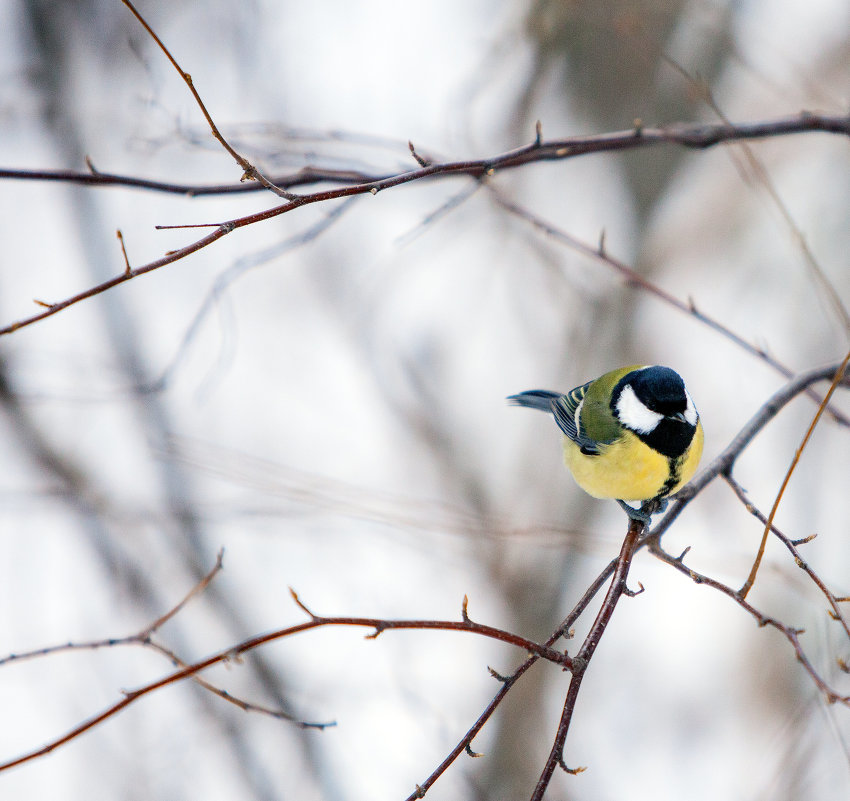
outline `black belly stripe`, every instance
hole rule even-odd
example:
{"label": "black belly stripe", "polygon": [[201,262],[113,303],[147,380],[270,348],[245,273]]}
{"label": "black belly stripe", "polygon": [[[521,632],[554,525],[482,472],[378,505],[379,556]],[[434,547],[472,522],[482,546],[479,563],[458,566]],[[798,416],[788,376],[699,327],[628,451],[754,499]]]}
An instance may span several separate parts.
{"label": "black belly stripe", "polygon": [[680,481],[682,463],[685,457],[681,456],[677,458],[668,458],[668,476],[656,497],[661,498],[669,494]]}

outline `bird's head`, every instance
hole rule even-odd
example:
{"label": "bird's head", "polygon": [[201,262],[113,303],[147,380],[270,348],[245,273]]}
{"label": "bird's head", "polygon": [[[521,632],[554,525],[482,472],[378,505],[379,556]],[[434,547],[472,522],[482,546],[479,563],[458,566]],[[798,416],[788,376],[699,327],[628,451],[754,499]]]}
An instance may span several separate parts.
{"label": "bird's head", "polygon": [[647,366],[630,371],[615,385],[610,401],[612,411],[622,426],[633,432],[648,445],[668,457],[676,458],[686,451],[693,438],[699,418],[695,407],[681,377],[671,368],[660,366]]}

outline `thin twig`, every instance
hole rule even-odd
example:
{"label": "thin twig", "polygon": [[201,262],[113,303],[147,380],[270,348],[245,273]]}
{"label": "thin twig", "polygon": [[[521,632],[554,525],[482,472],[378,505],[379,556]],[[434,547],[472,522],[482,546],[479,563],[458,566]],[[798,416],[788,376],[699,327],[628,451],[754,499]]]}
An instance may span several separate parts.
{"label": "thin twig", "polygon": [[[95,173],[83,171],[59,169],[54,170],[46,169],[36,170],[0,168],[0,179],[65,183],[77,185],[139,189],[161,193],[178,195],[190,198],[252,193],[265,191],[265,187],[258,182],[249,182],[214,184],[188,184],[99,171]],[[341,185],[365,183],[386,178],[390,174],[367,173],[356,170],[327,169],[311,166],[286,174],[276,175],[269,179],[278,187],[288,188],[326,183]]]}
{"label": "thin twig", "polygon": [[[805,572],[827,600],[832,618],[840,623],[846,634],[850,640],[850,625],[841,608],[840,604],[843,599],[834,595],[828,588],[825,583],[809,564],[801,555],[797,546],[811,540],[814,535],[802,541],[795,541],[788,537],[771,523],[770,530],[785,546],[791,554],[797,566]],[[758,519],[763,525],[768,526],[768,517],[761,512],[748,498],[744,489],[732,476],[727,473],[723,477],[726,482],[751,515]]]}
{"label": "thin twig", "polygon": [[[850,337],[850,315],[834,285],[820,266],[805,237],[779,193],[764,164],[747,142],[737,142],[736,149],[742,154],[751,174],[768,195],[779,212],[795,243],[802,253],[804,261],[819,286],[826,295],[846,335]],[[682,66],[665,55],[664,60],[688,81],[689,86],[719,118],[724,124],[730,124],[730,120],[721,108],[707,82],[694,77]],[[734,160],[743,178],[747,178],[744,167]]]}
{"label": "thin twig", "polygon": [[850,350],[837,369],[829,388],[823,400],[819,406],[788,468],[766,522],[764,531],[758,551],[752,567],[747,579],[739,591],[742,598],[746,598],[755,581],[759,567],[763,557],[769,533],[779,505],[793,473],[832,395],[845,375],[850,358]]}
{"label": "thin twig", "polygon": [[462,621],[432,620],[398,620],[342,616],[326,617],[317,615],[304,605],[294,590],[289,589],[294,601],[311,619],[316,626],[341,626],[364,627],[374,629],[366,638],[375,639],[386,630],[401,630],[406,629],[464,631],[477,634],[511,644],[539,657],[560,665],[566,669],[570,669],[572,662],[571,658],[545,644],[537,643],[507,631],[472,621],[467,615],[465,605]]}
{"label": "thin twig", "polygon": [[629,569],[644,529],[644,523],[630,518],[627,534],[623,542],[607,594],[592,626],[577,654],[573,658],[570,681],[558,729],[548,758],[530,800],[541,801],[555,770],[560,766],[571,773],[579,773],[584,768],[568,768],[564,760],[563,751],[582,681],[595,651],[610,621],[617,603],[626,590]]}
{"label": "thin twig", "polygon": [[243,180],[248,179],[257,181],[264,187],[284,199],[291,199],[297,196],[274,185],[254,166],[233,148],[220,132],[194,85],[191,75],[183,70],[169,50],[159,37],[143,17],[130,0],[121,0],[137,19],[164,54],[186,84],[211,129],[212,135],[234,159],[243,171]]}
{"label": "thin twig", "polygon": [[[797,115],[752,123],[679,123],[657,128],[645,128],[576,137],[567,137],[546,141],[538,141],[501,155],[468,162],[467,174],[478,177],[486,171],[485,166],[500,169],[515,168],[542,160],[549,161],[564,160],[602,152],[628,150],[640,147],[672,145],[692,149],[705,149],[726,143],[816,132],[850,136],[850,116],[803,112]],[[243,183],[215,184],[185,184],[101,171],[0,169],[0,179],[54,181],[99,186],[121,186],[182,195],[189,197],[263,191],[263,185]],[[393,176],[347,169],[339,170],[309,166],[289,174],[275,176],[274,184],[280,187],[304,186],[318,183],[355,184],[370,184]],[[429,175],[438,176],[446,172],[439,169]],[[442,162],[438,164],[427,164],[429,168],[453,162]]]}
{"label": "thin twig", "polygon": [[[529,653],[568,668],[573,664],[570,657],[553,649],[547,644],[542,645],[505,631],[469,620],[453,621],[421,620],[389,620],[374,618],[342,617],[319,617],[312,612],[292,593],[297,605],[311,617],[309,621],[254,637],[210,656],[201,661],[186,665],[162,678],[131,691],[125,691],[122,699],[43,746],[0,764],[0,772],[25,763],[45,755],[75,739],[122,711],[136,701],[164,687],[194,676],[212,666],[235,660],[260,646],[316,628],[334,626],[366,627],[373,630],[369,637],[373,638],[387,630],[416,629],[433,629],[470,632],[514,645]],[[323,727],[331,724],[302,724]]]}
{"label": "thin twig", "polygon": [[144,644],[150,640],[151,635],[176,615],[194,598],[203,592],[223,567],[224,548],[218,552],[214,566],[192,588],[179,602],[156,620],[138,632],[128,636],[81,642],[68,642],[23,652],[12,653],[0,659],[0,667],[6,664],[45,656],[65,651],[78,650],[91,650],[128,644]]}
{"label": "thin twig", "polygon": [[[491,669],[491,674],[501,682],[501,686],[489,704],[462,738],[446,757],[405,801],[414,801],[422,796],[454,762],[460,755],[466,752],[477,735],[515,684],[540,658],[532,654],[509,676],[500,676]],[[567,635],[574,624],[613,573],[618,562],[615,558],[603,570],[585,592],[569,614],[544,644],[550,648],[560,638]]]}
{"label": "thin twig", "polygon": [[[842,363],[833,363],[828,365],[810,369],[796,376],[772,395],[740,430],[725,449],[684,488],[678,493],[666,512],[653,527],[650,536],[654,538],[660,537],[678,517],[687,505],[709,484],[719,475],[731,472],[737,459],[759,432],[792,400],[813,384],[819,381],[833,379]],[[845,376],[839,384],[850,387],[850,377]]]}
{"label": "thin twig", "polygon": [[171,609],[140,632],[138,636],[142,639],[149,639],[152,634],[157,631],[166,623],[179,613],[189,602],[204,591],[223,568],[224,547],[217,552],[215,563],[208,573],[200,579],[194,587]]}
{"label": "thin twig", "polygon": [[664,550],[657,538],[652,538],[648,542],[650,552],[658,558],[698,584],[708,586],[721,592],[732,599],[755,619],[760,627],[769,626],[780,632],[791,644],[797,659],[829,703],[840,703],[850,708],[850,696],[840,694],[825,681],[811,663],[800,642],[799,635],[803,632],[761,612],[746,601],[739,592],[717,580],[713,579],[686,566],[682,557],[673,556]]}
{"label": "thin twig", "polygon": [[[576,137],[526,145],[493,157],[472,160],[436,163],[411,171],[305,195],[294,195],[287,203],[253,214],[219,223],[216,230],[185,247],[174,251],[162,258],[106,281],[50,306],[39,314],[24,318],[0,328],[0,335],[5,335],[42,320],[75,304],[109,290],[122,283],[177,261],[209,245],[238,228],[268,220],[307,205],[365,193],[377,194],[381,191],[415,181],[464,175],[478,178],[493,174],[498,170],[514,168],[534,162],[572,158],[592,153],[628,150],[651,145],[672,144],[690,148],[707,148],[727,142],[817,131],[850,135],[850,117],[804,114],[757,123],[734,125],[677,125],[653,129],[644,128],[585,137]],[[97,179],[99,175],[86,175],[87,182]]]}
{"label": "thin twig", "polygon": [[[498,188],[490,184],[488,188],[500,207],[531,225],[552,239],[585,256],[602,263],[619,274],[628,285],[634,286],[671,307],[695,319],[728,339],[740,348],[762,360],[786,378],[793,377],[793,371],[762,348],[749,342],[716,319],[699,310],[692,299],[683,301],[655,284],[623,262],[611,256],[604,248],[604,230],[601,235],[599,245],[594,247],[580,240],[547,220],[506,198]],[[828,412],[835,421],[850,427],[850,419],[839,410],[830,408]],[[818,405],[823,401],[822,396],[808,388],[806,392]]]}
{"label": "thin twig", "polygon": [[131,272],[131,268],[128,256],[122,231],[119,229],[116,230],[116,235],[119,241],[125,266],[125,274]]}
{"label": "thin twig", "polygon": [[[283,710],[269,707],[251,702],[232,694],[228,691],[209,682],[197,674],[190,677],[192,681],[218,697],[243,711],[256,713],[279,720],[284,720],[302,729],[310,729],[323,730],[337,725],[336,721],[312,721],[299,718]],[[184,668],[190,665],[179,657],[172,650],[161,644],[149,639],[141,644],[165,656],[177,667]]]}
{"label": "thin twig", "polygon": [[[32,659],[69,651],[95,650],[127,646],[141,646],[155,651],[166,657],[176,666],[184,668],[190,664],[184,661],[171,649],[153,639],[152,635],[167,622],[175,616],[194,598],[205,590],[223,566],[223,548],[218,553],[214,567],[170,610],[140,631],[128,636],[89,641],[69,642],[24,652],[12,653],[0,659],[0,667],[9,663]],[[273,718],[285,720],[303,728],[323,729],[335,725],[335,722],[317,722],[298,719],[289,713],[253,703],[233,695],[227,691],[210,683],[197,675],[192,675],[192,680],[203,688],[244,711],[260,713]]]}

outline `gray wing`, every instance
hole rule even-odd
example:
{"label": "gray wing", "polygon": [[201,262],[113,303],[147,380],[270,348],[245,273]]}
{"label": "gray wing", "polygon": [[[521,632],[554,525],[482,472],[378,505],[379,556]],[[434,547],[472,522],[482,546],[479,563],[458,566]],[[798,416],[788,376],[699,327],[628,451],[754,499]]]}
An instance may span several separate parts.
{"label": "gray wing", "polygon": [[577,413],[588,389],[592,381],[578,387],[565,394],[545,390],[531,390],[509,397],[508,400],[514,404],[552,413],[558,426],[567,437],[578,445],[583,453],[590,455],[596,455],[600,453],[599,444],[586,436],[581,432]]}

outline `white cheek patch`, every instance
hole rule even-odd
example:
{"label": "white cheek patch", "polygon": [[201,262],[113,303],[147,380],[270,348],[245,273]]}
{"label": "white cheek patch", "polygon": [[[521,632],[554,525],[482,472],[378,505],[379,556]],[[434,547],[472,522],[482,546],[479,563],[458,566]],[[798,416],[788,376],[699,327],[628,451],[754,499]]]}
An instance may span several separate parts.
{"label": "white cheek patch", "polygon": [[687,399],[686,409],[684,413],[685,420],[691,425],[696,426],[698,418],[698,415],[690,395],[686,390],[685,394]]}
{"label": "white cheek patch", "polygon": [[[630,385],[626,385],[621,392],[616,404],[617,415],[621,423],[626,427],[640,434],[648,434],[652,432],[663,418],[662,414],[651,410],[640,401]],[[689,409],[693,408],[691,403]]]}

